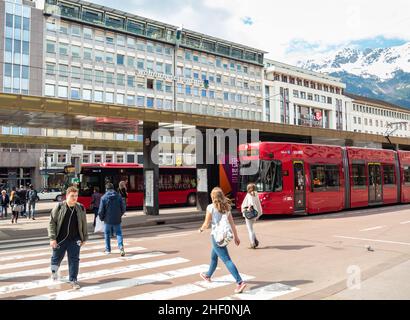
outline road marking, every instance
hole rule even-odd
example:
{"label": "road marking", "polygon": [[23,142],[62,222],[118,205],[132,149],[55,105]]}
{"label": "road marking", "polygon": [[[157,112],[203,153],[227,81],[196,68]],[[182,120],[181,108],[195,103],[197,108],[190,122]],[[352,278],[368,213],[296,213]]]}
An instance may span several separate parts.
{"label": "road marking", "polygon": [[[179,257],[174,258],[166,259],[152,262],[145,263],[132,265],[111,269],[105,269],[96,271],[81,273],[79,275],[79,281],[89,280],[90,279],[108,276],[118,275],[119,274],[144,270],[166,266],[189,262],[191,260]],[[49,278],[45,279],[26,282],[18,283],[13,284],[0,287],[0,294],[7,294],[20,291],[33,289],[37,289],[43,287],[57,288],[64,282],[68,281],[68,276],[62,277],[60,281],[54,281]]]}
{"label": "road marking", "polygon": [[[177,298],[205,291],[211,289],[217,288],[229,285],[236,284],[231,274],[213,279],[210,283],[206,281],[199,281],[191,284],[187,284],[165,289],[150,292],[120,299],[121,300],[165,300]],[[249,275],[241,274],[242,280],[247,281],[255,277]]]}
{"label": "road marking", "polygon": [[[148,253],[142,253],[131,256],[127,256],[119,258],[112,258],[100,260],[96,260],[80,263],[80,268],[91,267],[120,262],[132,261],[136,260],[162,256],[166,254],[162,252],[150,252]],[[50,272],[50,267],[46,267],[48,268],[34,269],[26,270],[18,272],[13,272],[5,274],[0,274],[0,281],[4,281],[9,279],[13,279],[19,277],[24,277],[37,276],[44,273],[49,274]],[[68,270],[67,264],[63,264],[65,265],[61,265],[59,271]]]}
{"label": "road marking", "polygon": [[[0,262],[2,262],[12,260],[18,260],[28,258],[37,257],[45,255],[50,256],[51,254],[51,248],[49,247],[46,249],[44,248],[40,249],[45,251],[46,252],[33,253],[24,255],[4,256],[6,257],[0,256]],[[86,245],[81,249],[81,253],[92,250],[105,248],[105,245],[100,245],[90,246]]]}
{"label": "road marking", "polygon": [[386,226],[375,226],[377,227],[373,227],[360,230],[361,232],[364,231],[370,231],[380,229]]}
{"label": "road marking", "polygon": [[143,276],[115,281],[99,284],[100,285],[85,286],[80,289],[75,291],[69,290],[25,298],[20,300],[67,300],[76,299],[88,296],[94,295],[131,288],[142,285],[184,277],[202,272],[208,269],[209,265],[198,265],[196,266],[180,269],[159,273]]}
{"label": "road marking", "polygon": [[402,225],[410,223],[410,221],[403,221],[405,222],[400,222],[401,225],[402,223]]}
{"label": "road marking", "polygon": [[341,238],[357,240],[371,241],[385,243],[398,244],[410,246],[410,243],[402,242],[391,241],[385,240],[370,239],[364,238],[349,237],[343,236],[335,236],[333,237]]}
{"label": "road marking", "polygon": [[225,297],[218,300],[234,300],[238,299],[243,300],[270,300],[277,297],[294,292],[300,290],[300,289],[296,287],[292,287],[284,284],[278,283],[274,283],[269,285],[257,288],[252,289],[248,291],[243,292],[243,293]]}

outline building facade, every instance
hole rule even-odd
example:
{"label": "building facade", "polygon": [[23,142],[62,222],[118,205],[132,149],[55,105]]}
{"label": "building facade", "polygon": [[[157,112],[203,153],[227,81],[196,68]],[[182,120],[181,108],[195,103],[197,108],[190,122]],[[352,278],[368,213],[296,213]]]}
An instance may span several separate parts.
{"label": "building facade", "polygon": [[347,126],[347,115],[346,110],[350,99],[343,95],[346,85],[336,78],[328,76],[324,74],[313,72],[272,60],[265,59],[264,94],[264,121],[304,126],[326,128],[340,130],[346,130]]}
{"label": "building facade", "polygon": [[382,135],[390,134],[390,136],[403,137],[410,137],[410,110],[380,100],[372,99],[348,93],[345,94],[351,99],[348,110],[349,119],[348,124],[348,130],[350,131]]}

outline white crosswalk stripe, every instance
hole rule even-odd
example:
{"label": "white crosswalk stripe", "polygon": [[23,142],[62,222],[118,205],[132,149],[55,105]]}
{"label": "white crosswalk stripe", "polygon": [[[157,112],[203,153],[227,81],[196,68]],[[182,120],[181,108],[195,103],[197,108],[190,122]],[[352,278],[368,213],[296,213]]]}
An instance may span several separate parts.
{"label": "white crosswalk stripe", "polygon": [[[165,255],[165,253],[159,252],[151,252],[145,253],[138,254],[131,256],[127,256],[119,258],[112,258],[100,260],[89,261],[80,263],[80,268],[100,266],[106,264],[110,264],[127,261],[131,261],[161,256]],[[0,281],[4,281],[8,279],[13,279],[19,277],[23,277],[36,276],[40,274],[45,274],[43,273],[50,274],[50,267],[46,267],[48,268],[34,269],[26,270],[18,272],[13,272],[5,274],[0,274]],[[59,270],[62,271],[68,270],[68,265],[62,265]]]}
{"label": "white crosswalk stripe", "polygon": [[[24,259],[29,258],[37,257],[46,255],[49,256],[51,255],[51,247],[46,248],[48,249],[41,248],[41,251],[45,251],[43,252],[25,254],[21,254],[5,256],[0,256],[0,262],[4,262],[7,261]],[[97,249],[101,249],[105,248],[105,244],[101,245],[89,246],[88,245],[81,248],[81,253],[86,252],[84,251],[89,251]]]}
{"label": "white crosswalk stripe", "polygon": [[[78,280],[81,281],[107,276],[111,276],[126,273],[155,268],[159,267],[168,266],[189,262],[189,260],[183,258],[177,257],[178,258],[173,258],[138,264],[121,267],[110,269],[106,269],[95,271],[80,273]],[[25,290],[33,289],[37,289],[43,287],[55,287],[68,280],[66,276],[59,281],[54,281],[48,278],[43,280],[32,281],[12,284],[13,285],[1,286],[0,289],[0,295],[5,294],[12,293]]]}
{"label": "white crosswalk stripe", "polygon": [[207,270],[208,265],[196,265],[196,266],[180,269],[138,277],[104,283],[99,285],[87,286],[75,291],[61,291],[48,294],[25,298],[21,300],[70,300],[105,293],[152,283],[174,279],[196,274]]}
{"label": "white crosswalk stripe", "polygon": [[[62,275],[59,281],[50,280],[50,263],[51,251],[48,246],[31,250],[10,251],[10,255],[0,255],[0,299],[43,300],[64,300],[97,298],[114,296],[123,300],[162,300],[195,298],[195,294],[210,294],[214,299],[225,300],[268,300],[297,291],[298,288],[279,283],[273,283],[260,287],[253,287],[249,284],[243,293],[224,296],[229,288],[221,291],[225,294],[220,294],[217,289],[232,286],[232,292],[236,286],[233,276],[224,269],[225,275],[213,278],[211,283],[199,279],[199,273],[207,270],[209,266],[205,264],[198,265],[183,257],[174,255],[174,251],[167,252],[155,251],[136,245],[139,241],[131,240],[126,243],[127,255],[121,258],[118,254],[105,255],[102,251],[104,245],[100,239],[83,248],[80,257],[89,261],[81,261],[78,279],[82,287],[78,290],[72,290],[68,283],[68,272],[67,258],[64,259],[59,271]],[[248,274],[241,274],[244,281],[248,281],[256,277]],[[161,284],[155,290],[151,289],[147,291],[143,288],[152,288],[148,284]],[[180,279],[177,286],[174,279]]]}
{"label": "white crosswalk stripe", "polygon": [[[182,285],[166,289],[154,291],[121,299],[122,300],[161,300],[172,299],[190,295],[196,293],[229,285],[235,284],[234,278],[230,275],[226,275],[224,276],[212,279],[212,282],[203,281],[199,281],[191,284]],[[247,281],[255,277],[249,275],[241,274],[242,280]]]}
{"label": "white crosswalk stripe", "polygon": [[[0,265],[0,270],[17,268],[37,265],[46,264],[50,263],[50,258],[45,259],[33,260],[29,261],[12,263],[8,264]],[[85,254],[81,254],[79,258],[83,259],[98,257],[105,256],[105,252],[92,252],[94,253]],[[133,247],[135,248],[130,248],[134,251],[142,251],[146,249],[142,247]],[[50,255],[51,257],[51,252]]]}
{"label": "white crosswalk stripe", "polygon": [[261,287],[252,289],[244,292],[240,294],[237,294],[219,299],[220,300],[237,300],[235,299],[244,300],[270,300],[277,297],[294,292],[299,290],[299,288],[289,286],[284,284],[278,283],[274,283]]}

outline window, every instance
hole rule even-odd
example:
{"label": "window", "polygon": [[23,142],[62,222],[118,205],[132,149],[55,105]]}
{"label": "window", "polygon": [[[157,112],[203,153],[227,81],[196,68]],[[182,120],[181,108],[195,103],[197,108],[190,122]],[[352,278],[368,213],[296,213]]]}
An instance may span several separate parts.
{"label": "window", "polygon": [[134,87],[135,83],[135,76],[128,75],[127,78],[127,83],[128,87]]}
{"label": "window", "polygon": [[84,69],[84,80],[88,81],[92,81],[93,79],[93,70],[91,69]]}
{"label": "window", "polygon": [[102,158],[102,155],[100,154],[94,154],[94,162],[96,163],[100,163]]}
{"label": "window", "polygon": [[94,91],[94,101],[99,102],[103,102],[103,92],[101,91],[96,91],[98,90]]}
{"label": "window", "polygon": [[[48,53],[54,53],[52,54],[56,53],[55,48],[55,42],[47,41],[47,46],[46,44],[47,52]],[[6,43],[7,45],[7,42]],[[7,46],[6,47],[7,49]]]}
{"label": "window", "polygon": [[90,61],[92,60],[92,49],[88,48],[84,48],[84,59]]}
{"label": "window", "polygon": [[406,186],[410,186],[410,166],[404,166],[403,170],[404,174],[404,183]]}
{"label": "window", "polygon": [[352,181],[353,189],[365,189],[366,187],[366,181],[365,164],[352,164]]}
{"label": "window", "polygon": [[67,98],[68,96],[68,87],[66,86],[58,86],[58,97],[63,98]]}
{"label": "window", "polygon": [[58,153],[58,163],[66,163],[67,161],[67,154],[65,153]]}
{"label": "window", "polygon": [[71,28],[71,34],[74,36],[81,36],[81,28],[79,26],[73,25]]}
{"label": "window", "polygon": [[313,192],[326,191],[335,191],[339,190],[339,166],[335,165],[311,165],[312,190]]}
{"label": "window", "polygon": [[124,94],[121,94],[117,93],[116,96],[116,103],[119,104],[124,104]]}
{"label": "window", "polygon": [[154,88],[154,83],[153,79],[147,79],[147,89],[153,90]]}
{"label": "window", "polygon": [[[256,174],[252,175],[242,175],[241,178],[239,187],[241,191],[246,191],[247,185],[250,183],[255,183],[258,192],[275,192],[282,191],[282,163],[279,161],[269,161],[261,160],[259,163],[259,169]],[[252,163],[248,163],[241,165],[241,169],[243,169],[246,174],[247,169],[251,167]]]}
{"label": "window", "polygon": [[117,64],[120,65],[124,65],[124,55],[120,54],[117,54]]}
{"label": "window", "polygon": [[55,85],[47,84],[45,86],[45,95],[48,96],[55,96]]}
{"label": "window", "polygon": [[88,89],[83,89],[83,99],[86,100],[90,100],[88,101],[92,100],[92,90]]}
{"label": "window", "polygon": [[383,165],[383,169],[384,185],[394,185],[395,183],[395,172],[394,165]]}
{"label": "window", "polygon": [[114,84],[114,73],[110,72],[107,72],[106,75],[106,80],[107,84]]}
{"label": "window", "polygon": [[114,93],[112,92],[106,92],[106,102],[109,103],[114,103]]}
{"label": "window", "polygon": [[[53,63],[47,63],[46,66],[46,74],[51,75],[55,75],[55,64]],[[10,69],[10,75],[7,74],[7,72],[6,72],[6,76],[11,76],[11,67]],[[7,68],[7,63],[6,66]]]}
{"label": "window", "polygon": [[117,73],[117,85],[122,86],[126,85],[125,84],[125,76],[126,75]]}
{"label": "window", "polygon": [[80,58],[80,54],[81,48],[78,46],[72,46],[71,50],[71,54],[73,58]]}
{"label": "window", "polygon": [[72,87],[71,90],[71,99],[79,100],[80,98],[80,89],[78,88]]}
{"label": "window", "polygon": [[83,34],[85,39],[92,39],[93,37],[93,33],[92,29],[88,28],[84,28],[83,30]]}
{"label": "window", "polygon": [[153,108],[154,104],[154,98],[148,97],[147,98],[147,107],[149,108]]}

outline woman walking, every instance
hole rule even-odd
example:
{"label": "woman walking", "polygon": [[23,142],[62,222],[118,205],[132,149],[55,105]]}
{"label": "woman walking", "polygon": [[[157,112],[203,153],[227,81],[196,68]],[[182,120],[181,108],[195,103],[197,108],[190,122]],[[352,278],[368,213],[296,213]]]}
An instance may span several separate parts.
{"label": "woman walking", "polygon": [[205,220],[202,226],[199,230],[199,232],[203,232],[203,230],[208,228],[210,223],[212,224],[211,239],[212,247],[211,256],[211,260],[208,272],[200,274],[201,278],[208,282],[211,282],[211,278],[216,269],[219,257],[223,261],[227,268],[234,278],[237,284],[234,293],[241,293],[247,285],[242,279],[235,265],[232,261],[229,255],[226,242],[222,244],[218,244],[214,238],[219,238],[221,223],[223,223],[223,219],[228,221],[230,228],[233,233],[234,241],[237,246],[241,243],[231,214],[231,205],[230,201],[219,187],[217,187],[212,190],[211,195],[212,203],[207,207]]}
{"label": "woman walking", "polygon": [[262,208],[258,194],[256,190],[256,184],[250,183],[247,187],[247,194],[242,203],[241,208],[242,214],[245,219],[249,237],[250,243],[250,248],[253,249],[257,248],[259,246],[259,242],[256,236],[254,229],[254,225],[256,221],[263,213]]}
{"label": "woman walking", "polygon": [[21,199],[18,195],[14,189],[11,193],[10,198],[10,204],[12,212],[12,218],[11,222],[13,223],[15,222],[16,224],[19,216],[19,213],[23,211],[23,205],[24,205]]}
{"label": "woman walking", "polygon": [[[127,192],[126,181],[120,181],[119,183],[119,187],[118,191],[121,197],[125,208],[126,208],[127,204],[127,200],[128,194]],[[124,215],[125,217],[125,214]]]}
{"label": "woman walking", "polygon": [[96,219],[98,215],[98,212],[101,200],[102,195],[99,191],[99,187],[95,185],[94,190],[94,191],[91,198],[90,208],[93,210],[94,216],[94,220],[93,225],[95,228],[96,223]]}

